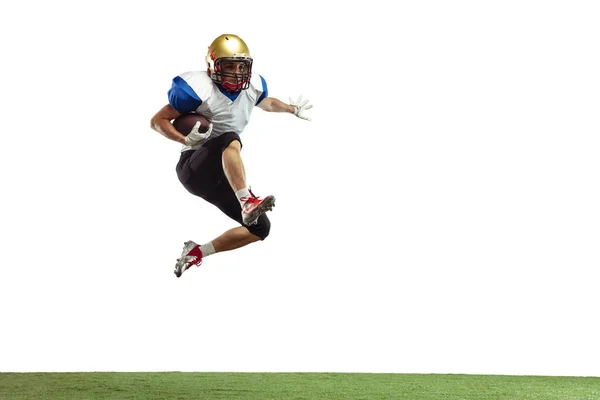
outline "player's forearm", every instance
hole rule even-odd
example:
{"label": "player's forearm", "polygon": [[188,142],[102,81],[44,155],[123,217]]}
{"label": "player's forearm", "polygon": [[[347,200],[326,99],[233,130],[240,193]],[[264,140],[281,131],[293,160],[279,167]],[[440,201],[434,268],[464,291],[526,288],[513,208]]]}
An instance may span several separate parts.
{"label": "player's forearm", "polygon": [[283,112],[294,113],[294,107],[276,98],[272,98],[270,97],[264,100],[265,101],[269,101],[265,110],[271,112]]}
{"label": "player's forearm", "polygon": [[185,144],[185,136],[178,132],[169,120],[161,118],[159,119],[153,119],[151,123],[151,127],[155,130],[160,133],[164,136],[181,144]]}

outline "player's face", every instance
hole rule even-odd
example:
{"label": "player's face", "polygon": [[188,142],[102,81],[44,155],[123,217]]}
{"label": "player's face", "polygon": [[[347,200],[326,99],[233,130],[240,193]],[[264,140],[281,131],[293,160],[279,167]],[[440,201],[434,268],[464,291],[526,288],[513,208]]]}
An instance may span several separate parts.
{"label": "player's face", "polygon": [[222,60],[219,64],[219,69],[221,72],[221,86],[230,93],[235,93],[241,90],[248,82],[250,67],[252,64],[246,61]]}
{"label": "player's face", "polygon": [[248,73],[248,63],[244,62],[227,61],[221,64],[222,78],[222,82],[227,82],[233,84],[237,84],[237,79]]}

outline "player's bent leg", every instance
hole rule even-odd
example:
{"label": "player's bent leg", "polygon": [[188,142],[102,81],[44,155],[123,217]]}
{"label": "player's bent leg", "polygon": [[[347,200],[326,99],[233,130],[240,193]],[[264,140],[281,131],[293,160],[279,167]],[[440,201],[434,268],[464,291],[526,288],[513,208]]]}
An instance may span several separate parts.
{"label": "player's bent leg", "polygon": [[[258,222],[250,227],[241,226],[228,230],[221,235],[210,242],[212,249],[207,254],[215,253],[233,250],[247,245],[260,240],[264,240],[270,233],[271,224],[266,215],[262,215],[258,220]],[[178,278],[188,269],[193,266],[201,266],[203,259],[203,247],[192,241],[184,242],[184,246],[181,257],[177,261],[174,272]]]}
{"label": "player's bent leg", "polygon": [[271,224],[268,218],[263,214],[259,219],[258,223],[249,227],[237,227],[227,231],[212,241],[216,253],[226,251],[233,250],[247,245],[254,242],[265,239],[269,235]]}
{"label": "player's bent leg", "polygon": [[247,245],[260,240],[261,238],[250,232],[244,227],[240,226],[227,231],[212,241],[216,253],[233,250]]}

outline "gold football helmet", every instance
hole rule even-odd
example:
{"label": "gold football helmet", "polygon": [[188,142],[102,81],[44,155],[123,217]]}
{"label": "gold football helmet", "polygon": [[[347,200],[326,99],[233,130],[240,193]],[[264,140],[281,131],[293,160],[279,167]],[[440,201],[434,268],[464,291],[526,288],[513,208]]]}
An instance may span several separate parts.
{"label": "gold football helmet", "polygon": [[[223,87],[230,92],[237,92],[248,88],[250,84],[252,65],[252,59],[248,48],[246,44],[241,38],[236,35],[230,34],[223,34],[215,39],[209,47],[206,58],[208,73],[212,80]],[[235,68],[231,68],[233,64]]]}

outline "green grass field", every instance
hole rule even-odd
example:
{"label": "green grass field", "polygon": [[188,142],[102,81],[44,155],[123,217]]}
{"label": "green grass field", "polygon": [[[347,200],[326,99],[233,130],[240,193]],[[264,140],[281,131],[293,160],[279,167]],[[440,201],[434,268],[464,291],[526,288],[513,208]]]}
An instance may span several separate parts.
{"label": "green grass field", "polygon": [[56,400],[65,399],[207,399],[278,400],[362,399],[367,400],[390,399],[427,400],[600,400],[600,378],[570,377],[554,377],[451,375],[367,374],[323,373],[190,373],[178,372],[156,373],[0,373],[0,398],[13,400],[46,399]]}

